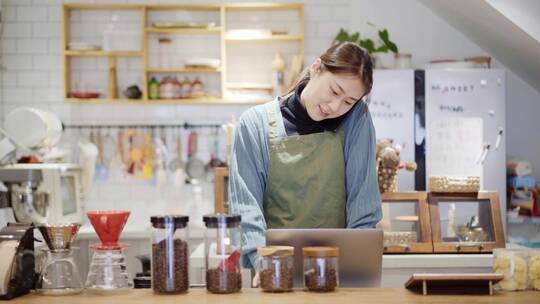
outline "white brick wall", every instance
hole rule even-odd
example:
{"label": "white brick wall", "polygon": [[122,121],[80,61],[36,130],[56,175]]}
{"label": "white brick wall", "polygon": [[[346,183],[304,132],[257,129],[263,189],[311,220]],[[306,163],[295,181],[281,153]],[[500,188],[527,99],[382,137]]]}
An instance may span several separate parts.
{"label": "white brick wall", "polygon": [[[37,103],[48,108],[61,109],[62,117],[65,121],[89,122],[96,121],[96,117],[111,108],[107,105],[97,106],[91,111],[81,110],[84,106],[65,104],[62,99],[61,16],[61,0],[5,0],[3,14],[5,20],[1,45],[3,67],[1,101],[6,107],[13,108],[20,103]],[[328,45],[340,24],[348,22],[345,13],[349,5],[348,1],[310,1],[306,8],[306,54],[308,59],[313,58]],[[229,46],[229,60],[231,64],[229,76],[232,81],[269,81],[268,67],[273,52],[278,49],[283,50],[287,60],[298,51],[294,43],[284,43],[285,48],[265,45],[250,45],[242,44]],[[257,21],[260,26],[285,29],[294,34],[297,14],[293,12],[273,12],[269,14],[255,14],[235,13],[228,17],[229,27],[243,27]],[[101,33],[111,18],[113,12],[77,11],[72,15],[72,39],[93,37],[97,43],[101,42]],[[171,62],[178,62],[185,56],[198,55],[212,57],[219,57],[219,40],[206,36],[193,40],[180,37],[175,37],[171,52]],[[91,61],[82,64],[84,68],[93,71],[77,73],[78,65],[74,59],[74,82],[83,82],[90,86],[100,87],[102,91],[106,91],[106,60]],[[135,59],[125,64],[119,62],[119,86],[125,87],[133,83],[141,84],[142,61]],[[140,117],[136,106],[123,105],[116,119],[128,122],[136,117],[143,118],[147,121],[152,120],[161,121],[163,117]],[[118,14],[120,26],[140,28],[141,16],[135,12],[122,12]],[[66,2],[114,3],[200,3],[200,1],[165,1],[124,0],[76,1],[65,1]],[[204,119],[227,120],[228,116],[213,113],[212,106],[185,107],[199,113],[211,113],[211,117],[200,117]],[[202,75],[210,91],[219,92],[219,77],[215,75]],[[155,37],[151,41],[150,64],[159,66],[157,55],[159,51]],[[175,111],[176,115],[166,117],[175,121],[182,121],[195,116],[188,111]],[[150,14],[150,20],[158,21],[168,19],[171,15],[182,18],[181,13]],[[220,20],[216,13],[202,13],[190,17],[195,21],[203,19]],[[237,116],[248,106],[225,106],[235,110]],[[253,53],[262,54],[257,57],[252,57]]]}
{"label": "white brick wall", "polygon": [[37,39],[27,38],[29,39],[25,39],[15,40],[17,45],[16,49],[18,54],[47,54],[48,52],[48,41],[45,39]]}
{"label": "white brick wall", "polygon": [[[23,38],[32,37],[32,24],[30,23],[12,22],[6,22],[3,26],[4,37],[9,38]],[[5,9],[7,10],[11,9],[9,7]]]}
{"label": "white brick wall", "polygon": [[42,22],[47,21],[48,17],[48,7],[46,6],[37,6],[29,7],[21,6],[16,9],[17,11],[17,19],[18,21],[27,22]]}

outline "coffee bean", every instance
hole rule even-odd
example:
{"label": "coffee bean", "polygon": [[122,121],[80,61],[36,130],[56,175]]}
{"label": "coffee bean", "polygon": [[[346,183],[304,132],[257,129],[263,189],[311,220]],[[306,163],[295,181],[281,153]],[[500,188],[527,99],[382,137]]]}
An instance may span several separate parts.
{"label": "coffee bean", "polygon": [[230,272],[232,271],[223,270],[219,268],[215,268],[213,269],[208,269],[206,272],[206,285],[209,292],[222,294],[240,292],[242,283],[241,273],[238,271]]}
{"label": "coffee bean", "polygon": [[321,274],[318,270],[314,269],[310,269],[305,272],[305,284],[309,291],[323,292],[327,292],[334,291],[337,285],[337,275],[335,269],[326,269],[325,273]]}
{"label": "coffee bean", "polygon": [[286,261],[275,261],[280,264],[275,267],[265,269],[260,272],[260,278],[261,288],[266,292],[283,292],[292,291],[293,285],[293,269],[287,265]]}
{"label": "coffee bean", "polygon": [[179,239],[174,239],[174,246],[168,246],[168,240],[164,239],[158,243],[152,245],[152,284],[154,292],[159,293],[165,293],[172,294],[183,293],[187,291],[189,287],[188,266],[188,261],[189,255],[187,243]]}

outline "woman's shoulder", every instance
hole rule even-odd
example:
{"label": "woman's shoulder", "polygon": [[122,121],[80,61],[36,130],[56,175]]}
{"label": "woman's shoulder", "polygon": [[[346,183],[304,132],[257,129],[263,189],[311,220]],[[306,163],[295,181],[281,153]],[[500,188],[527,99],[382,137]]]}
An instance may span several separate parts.
{"label": "woman's shoulder", "polygon": [[269,106],[275,105],[275,99],[266,103],[254,106],[247,109],[240,115],[238,122],[239,126],[248,127],[253,127],[262,128],[267,125],[268,120],[267,115],[267,110]]}
{"label": "woman's shoulder", "polygon": [[344,128],[347,130],[354,130],[361,129],[365,127],[372,128],[373,124],[368,104],[363,102],[357,106],[355,106],[344,122]]}
{"label": "woman's shoulder", "polygon": [[236,124],[235,130],[236,136],[240,137],[253,142],[264,142],[268,135],[268,117],[267,111],[268,107],[276,105],[275,100],[262,104],[260,104],[249,108],[244,111],[240,116]]}

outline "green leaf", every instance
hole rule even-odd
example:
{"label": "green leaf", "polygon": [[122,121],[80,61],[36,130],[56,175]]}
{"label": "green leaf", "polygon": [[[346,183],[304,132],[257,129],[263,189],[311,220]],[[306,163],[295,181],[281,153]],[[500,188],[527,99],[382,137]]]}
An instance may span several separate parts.
{"label": "green leaf", "polygon": [[361,40],[359,41],[360,45],[368,51],[368,53],[372,53],[375,52],[375,45],[373,41],[373,40],[369,39]]}
{"label": "green leaf", "polygon": [[358,42],[360,35],[360,34],[361,33],[357,32],[350,36],[351,40],[349,41],[354,42],[356,42],[354,43]]}
{"label": "green leaf", "polygon": [[397,45],[389,39],[389,34],[387,30],[385,29],[381,31],[379,31],[379,36],[383,43],[386,48],[386,51],[390,50],[391,51],[394,53],[397,53],[398,51]]}
{"label": "green leaf", "polygon": [[384,43],[385,41],[385,43],[389,41],[389,35],[387,30],[385,28],[383,31],[379,31],[379,36]]}
{"label": "green leaf", "polygon": [[394,53],[398,53],[398,48],[396,44],[390,41],[388,41],[387,44],[388,49]]}
{"label": "green leaf", "polygon": [[381,46],[374,51],[376,52],[387,53],[388,51],[388,47],[386,45],[382,45],[384,46]]}
{"label": "green leaf", "polygon": [[347,31],[342,28],[340,30],[334,39],[333,44],[339,43],[345,41],[348,37],[348,35]]}

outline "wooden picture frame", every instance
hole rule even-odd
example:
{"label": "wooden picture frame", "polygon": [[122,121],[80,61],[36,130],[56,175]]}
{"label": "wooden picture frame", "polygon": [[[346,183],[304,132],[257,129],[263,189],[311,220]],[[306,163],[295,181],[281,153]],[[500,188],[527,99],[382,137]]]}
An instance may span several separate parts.
{"label": "wooden picture frame", "polygon": [[228,206],[226,202],[228,201],[228,184],[229,172],[228,167],[218,167],[214,169],[214,213],[228,213]]}
{"label": "wooden picture frame", "polygon": [[413,202],[417,204],[418,215],[418,222],[420,235],[418,242],[412,242],[404,244],[384,245],[384,253],[389,254],[400,253],[398,254],[409,253],[433,253],[433,245],[432,240],[430,216],[427,199],[428,197],[427,192],[417,191],[419,192],[401,192],[381,193],[381,203],[397,204],[402,203],[409,203]]}
{"label": "wooden picture frame", "polygon": [[[434,253],[491,253],[494,248],[505,248],[505,240],[500,209],[499,198],[498,192],[492,192],[482,191],[477,193],[442,193],[430,192],[428,196],[429,200],[429,205],[432,233]],[[439,209],[439,205],[442,201],[463,202],[470,202],[489,201],[489,204],[480,207],[489,206],[489,212],[490,217],[488,225],[491,225],[492,241],[468,242],[452,241],[448,242],[443,240],[441,234],[441,222]],[[483,223],[489,219],[481,219]]]}

